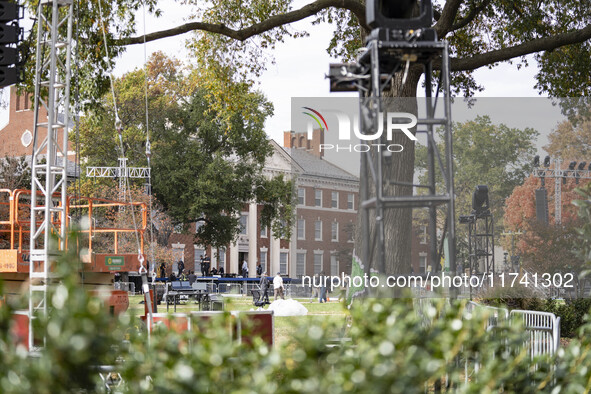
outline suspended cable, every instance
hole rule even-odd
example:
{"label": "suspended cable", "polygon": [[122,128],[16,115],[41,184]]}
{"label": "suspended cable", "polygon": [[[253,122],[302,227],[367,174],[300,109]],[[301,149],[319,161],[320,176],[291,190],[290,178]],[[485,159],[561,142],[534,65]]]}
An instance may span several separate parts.
{"label": "suspended cable", "polygon": [[[129,181],[126,170],[124,182],[125,186],[124,202],[125,200],[125,194],[129,194],[129,199],[132,219],[134,227],[134,231],[138,253],[138,259],[140,263],[140,274],[146,272],[146,269],[144,265],[144,257],[142,253],[138,234],[134,208],[131,193],[129,193]],[[109,77],[115,115],[115,129],[117,130],[119,138],[119,143],[122,157],[125,158],[125,153],[122,138],[122,123],[119,116],[115,91],[113,75],[109,72]],[[109,61],[110,57],[106,34],[106,29],[102,7],[102,0],[98,0],[99,9],[99,13],[106,56],[106,60]]]}
{"label": "suspended cable", "polygon": [[149,121],[148,98],[148,70],[147,55],[146,32],[146,16],[145,3],[143,6],[143,31],[144,41],[143,45],[144,53],[144,59],[145,75],[144,82],[145,104],[145,109],[146,145],[146,154],[149,173],[148,180],[149,211],[150,227],[150,256],[151,266],[147,265],[151,276],[154,280],[155,274],[154,276],[156,264],[154,256],[153,216],[152,199],[151,170],[151,149],[150,136]]}

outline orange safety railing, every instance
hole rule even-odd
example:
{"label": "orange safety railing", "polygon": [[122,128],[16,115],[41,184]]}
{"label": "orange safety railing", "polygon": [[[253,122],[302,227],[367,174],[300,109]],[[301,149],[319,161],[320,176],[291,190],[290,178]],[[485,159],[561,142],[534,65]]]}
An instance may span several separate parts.
{"label": "orange safety railing", "polygon": [[8,189],[0,189],[0,234],[9,234],[10,239],[9,244],[9,249],[12,249],[14,244],[14,223],[13,200],[13,191]]}
{"label": "orange safety railing", "polygon": [[[87,234],[88,242],[87,248],[91,256],[93,252],[93,237],[97,234],[112,235],[113,239],[108,251],[115,254],[119,253],[120,233],[133,233],[137,231],[140,244],[140,253],[144,254],[144,236],[147,226],[147,204],[140,202],[126,202],[97,198],[67,196],[66,208],[67,226],[71,225],[71,215],[73,210],[83,211],[82,215],[88,220],[88,225],[77,230],[82,234]],[[16,190],[0,189],[0,234],[9,234],[10,242],[8,249],[17,249],[19,253],[29,250],[30,222],[30,206],[31,194],[30,190]],[[134,215],[141,214],[141,219],[136,221],[137,229],[125,223],[121,226],[103,225],[97,225],[95,214],[98,210],[104,210],[111,209],[114,216],[120,215],[119,212],[133,211]],[[55,228],[59,228],[61,224],[60,216],[55,213],[52,217],[52,223]],[[58,207],[61,203],[56,193],[54,202]],[[42,223],[38,218],[37,227]]]}

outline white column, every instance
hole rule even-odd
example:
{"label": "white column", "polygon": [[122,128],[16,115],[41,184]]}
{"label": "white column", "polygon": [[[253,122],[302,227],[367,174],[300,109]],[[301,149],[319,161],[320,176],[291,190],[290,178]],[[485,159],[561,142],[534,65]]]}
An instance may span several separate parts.
{"label": "white column", "polygon": [[270,271],[268,275],[273,276],[279,271],[280,263],[280,239],[275,237],[274,233],[271,229],[270,234],[270,246],[269,257],[270,261],[269,263]]}
{"label": "white column", "polygon": [[257,205],[254,203],[249,203],[249,210],[247,226],[247,231],[249,243],[248,265],[249,273],[249,277],[256,277],[257,253],[258,249],[257,240],[258,242],[257,224],[258,220],[257,209]]}
{"label": "white column", "polygon": [[230,263],[229,268],[230,266],[230,272],[228,273],[240,274],[239,268],[239,264],[238,260],[239,256],[238,252],[238,248],[237,244],[233,243],[230,246]]}

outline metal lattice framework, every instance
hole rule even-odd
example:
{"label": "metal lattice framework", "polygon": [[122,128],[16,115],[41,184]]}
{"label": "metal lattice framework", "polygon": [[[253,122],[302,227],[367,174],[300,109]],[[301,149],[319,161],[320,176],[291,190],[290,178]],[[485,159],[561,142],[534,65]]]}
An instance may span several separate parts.
{"label": "metal lattice framework", "polygon": [[591,179],[591,170],[567,169],[561,169],[561,165],[562,161],[559,159],[553,159],[554,165],[552,169],[540,167],[534,169],[532,175],[540,178],[544,180],[546,178],[553,178],[555,191],[554,195],[555,211],[555,223],[560,225],[561,221],[562,202],[561,197],[562,183],[567,179]]}
{"label": "metal lattice framework", "polygon": [[[374,154],[370,151],[361,154],[361,173],[369,175],[361,177],[360,197],[361,201],[362,226],[361,233],[370,238],[370,210],[375,210],[376,228],[374,239],[365,239],[361,253],[362,260],[367,262],[366,271],[372,267],[381,273],[385,272],[385,253],[386,243],[385,234],[384,211],[388,209],[404,209],[425,208],[429,209],[429,236],[431,263],[435,270],[439,265],[439,257],[443,248],[438,246],[437,238],[437,206],[445,206],[447,213],[442,243],[447,239],[451,272],[456,272],[455,249],[455,215],[454,200],[450,89],[448,45],[446,41],[438,41],[430,29],[417,30],[410,36],[396,30],[381,28],[373,30],[366,43],[367,50],[359,59],[362,68],[366,67],[369,78],[364,86],[363,78],[360,82],[360,95],[368,94],[367,99],[362,101],[362,113],[368,109],[367,102],[371,107],[371,118],[361,117],[361,129],[363,134],[372,134],[382,109],[382,93],[395,73],[401,69],[388,70],[384,65],[393,64],[406,65],[407,69],[411,60],[424,66],[426,117],[417,119],[417,134],[426,134],[427,144],[427,165],[426,172],[427,184],[410,184],[399,179],[385,179],[384,174],[390,158],[383,154]],[[432,98],[433,84],[433,61],[440,61],[441,69],[439,83],[435,90],[443,92],[442,115],[435,117],[437,98]],[[388,185],[408,186],[411,190],[411,195],[389,195]],[[444,150],[440,151],[436,143],[434,133],[436,125],[444,128]],[[438,172],[444,184],[443,191],[437,190],[436,177]],[[416,195],[412,194],[412,188],[426,190],[426,194]]]}
{"label": "metal lattice framework", "polygon": [[[52,267],[58,252],[65,248],[66,226],[67,222],[66,208],[68,134],[67,126],[69,117],[70,101],[71,56],[73,0],[41,0],[38,5],[35,92],[34,133],[32,163],[30,251],[29,349],[34,349],[33,318],[40,314],[46,315],[48,311],[48,288],[54,275]],[[58,236],[58,243],[52,241],[52,235]],[[47,111],[47,120],[42,119]]]}
{"label": "metal lattice framework", "polygon": [[119,159],[119,167],[87,167],[86,176],[89,177],[100,177],[119,178],[119,188],[124,191],[126,187],[126,178],[133,178],[150,179],[151,172],[151,168],[131,167],[127,167],[127,158],[124,157]]}

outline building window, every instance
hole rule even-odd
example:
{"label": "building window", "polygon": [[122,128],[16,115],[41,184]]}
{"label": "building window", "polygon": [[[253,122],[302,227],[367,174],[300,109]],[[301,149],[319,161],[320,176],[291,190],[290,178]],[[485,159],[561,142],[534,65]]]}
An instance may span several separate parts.
{"label": "building window", "polygon": [[296,254],[296,277],[300,278],[305,275],[305,271],[306,253],[302,253],[300,252]]}
{"label": "building window", "polygon": [[338,276],[339,274],[339,266],[338,268],[339,263],[336,255],[331,255],[330,271],[332,276]]}
{"label": "building window", "polygon": [[281,252],[280,255],[280,271],[281,275],[287,275],[288,271],[288,257],[289,253],[287,252]]}
{"label": "building window", "polygon": [[219,249],[218,260],[218,267],[223,267],[225,268],[226,248],[221,248]]}
{"label": "building window", "polygon": [[315,240],[320,241],[322,240],[322,222],[319,220],[315,222]]}
{"label": "building window", "polygon": [[319,253],[315,252],[314,255],[314,273],[317,274],[321,273],[323,269],[322,264],[323,266],[323,256],[322,252]]}
{"label": "building window", "polygon": [[338,192],[334,191],[332,191],[331,194],[331,207],[334,208],[338,208]]}
{"label": "building window", "polygon": [[305,238],[305,220],[303,219],[298,219],[297,222],[297,239],[300,240],[304,240]]}
{"label": "building window", "polygon": [[427,259],[427,258],[426,254],[423,254],[419,255],[419,274],[423,274],[426,273]]}
{"label": "building window", "polygon": [[240,234],[243,235],[247,235],[247,229],[248,215],[241,215],[239,221]]}
{"label": "building window", "polygon": [[268,236],[268,227],[265,225],[261,224],[260,235],[261,238],[267,238]]}
{"label": "building window", "polygon": [[331,227],[331,240],[334,241],[338,241],[338,222],[332,222]]}
{"label": "building window", "polygon": [[427,244],[427,226],[423,225],[421,226],[420,227],[420,235],[419,233],[420,243],[423,244]]}
{"label": "building window", "polygon": [[315,206],[320,207],[322,206],[322,190],[318,189],[316,189],[315,192]]}
{"label": "building window", "polygon": [[305,205],[305,189],[303,188],[298,188],[298,204],[301,205]]}
{"label": "building window", "polygon": [[[196,267],[199,267],[198,272],[200,269],[201,258],[205,253],[205,249],[201,248],[196,245],[194,247],[194,265],[193,270],[196,270]],[[186,266],[185,269],[186,269],[190,268]]]}
{"label": "building window", "polygon": [[352,210],[354,209],[354,194],[352,193],[348,193],[347,198],[347,209]]}
{"label": "building window", "polygon": [[260,259],[259,263],[261,264],[262,270],[264,272],[266,272],[267,258],[267,251],[265,250],[261,250],[260,253]]}

